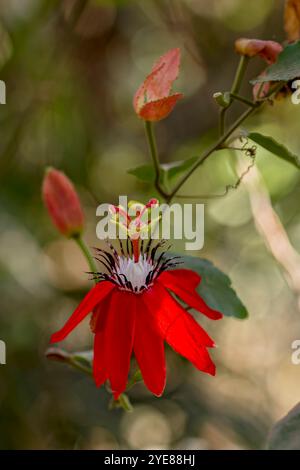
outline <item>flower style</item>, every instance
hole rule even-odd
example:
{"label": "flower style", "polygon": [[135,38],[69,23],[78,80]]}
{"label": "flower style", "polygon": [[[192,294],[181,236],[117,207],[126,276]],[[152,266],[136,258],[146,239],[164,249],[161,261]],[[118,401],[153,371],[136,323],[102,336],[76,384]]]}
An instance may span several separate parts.
{"label": "flower style", "polygon": [[83,229],[84,217],[79,198],[72,183],[64,173],[53,168],[48,168],[43,181],[42,192],[43,199],[53,223],[62,234],[68,237],[76,237],[80,235]]}
{"label": "flower style", "polygon": [[150,73],[137,91],[134,97],[133,104],[135,111],[141,119],[148,121],[158,121],[165,118],[173,109],[178,100],[184,96],[180,93],[170,94],[173,82],[175,81],[179,73],[180,59],[180,50],[176,48],[169,51],[160,58],[154,65]]}
{"label": "flower style", "polygon": [[[191,270],[178,268],[180,261],[177,257],[166,257],[165,241],[156,241],[139,237],[135,233],[133,239],[130,235],[124,243],[118,238],[118,250],[107,240],[107,250],[97,249],[97,259],[104,267],[103,271],[92,274],[98,282],[87,294],[63,327],[50,338],[52,343],[62,341],[92,311],[90,323],[91,330],[94,334],[94,348],[93,373],[96,385],[100,386],[108,379],[115,399],[126,389],[130,365],[130,361],[133,351],[146,386],[153,394],[160,396],[163,392],[166,380],[164,342],[168,343],[173,349],[186,358],[198,369],[211,375],[215,375],[215,366],[206,349],[214,347],[214,342],[205,331],[187,311],[178,300],[214,320],[222,318],[221,313],[209,307],[197,293],[196,289],[201,280],[200,276]],[[152,200],[137,213],[137,217],[131,220],[139,225],[141,212],[145,213],[157,200]],[[114,207],[113,214],[120,214],[127,219],[127,213],[121,211],[120,207]]]}

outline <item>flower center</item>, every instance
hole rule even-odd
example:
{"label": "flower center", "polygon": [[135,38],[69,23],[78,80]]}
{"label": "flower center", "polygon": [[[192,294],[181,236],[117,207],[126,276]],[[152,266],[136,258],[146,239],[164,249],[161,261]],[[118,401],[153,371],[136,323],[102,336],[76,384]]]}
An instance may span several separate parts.
{"label": "flower center", "polygon": [[131,240],[127,239],[125,248],[119,239],[120,253],[107,241],[110,251],[96,248],[98,257],[95,258],[101,262],[107,272],[90,273],[99,281],[104,280],[112,282],[121,289],[129,291],[138,294],[152,286],[154,282],[161,273],[166,270],[174,267],[181,263],[177,257],[165,257],[166,249],[157,254],[158,250],[162,248],[165,244],[164,240],[153,243],[151,239],[146,245],[140,240],[139,250],[140,254],[137,260],[133,253],[133,245]]}
{"label": "flower center", "polygon": [[120,257],[119,260],[119,266],[117,266],[116,271],[119,276],[124,276],[127,280],[132,286],[134,291],[139,291],[144,285],[144,289],[147,285],[147,279],[153,269],[153,264],[147,261],[146,255],[140,255],[138,262],[135,262],[132,258]]}

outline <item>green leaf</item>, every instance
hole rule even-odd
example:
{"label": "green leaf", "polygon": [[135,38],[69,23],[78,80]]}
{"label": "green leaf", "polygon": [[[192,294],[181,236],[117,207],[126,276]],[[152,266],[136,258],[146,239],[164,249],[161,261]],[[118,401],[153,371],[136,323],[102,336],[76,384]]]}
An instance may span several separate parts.
{"label": "green leaf", "polygon": [[298,157],[287,149],[285,146],[279,143],[272,137],[261,134],[256,132],[248,133],[248,137],[255,142],[265,149],[279,157],[284,160],[294,165],[299,169],[300,167],[300,161]]}
{"label": "green leaf", "polygon": [[[165,164],[161,164],[161,178],[163,182],[167,183],[174,178],[189,169],[195,162],[199,158],[196,156],[190,158],[186,160],[176,161],[171,163]],[[128,173],[137,177],[141,181],[149,183],[153,183],[155,179],[155,171],[153,165],[144,165],[128,170]]]}
{"label": "green leaf", "polygon": [[232,316],[241,319],[247,318],[248,314],[247,310],[240,300],[231,286],[231,281],[229,277],[217,268],[209,260],[188,256],[182,256],[183,262],[184,262],[183,266],[191,269],[199,274],[202,279],[198,288],[198,292],[208,305],[212,308],[221,312],[226,316]]}
{"label": "green leaf", "polygon": [[266,69],[264,74],[251,81],[251,83],[257,83],[273,81],[289,81],[294,79],[300,77],[300,41],[285,47],[282,52],[278,56],[277,61]]}
{"label": "green leaf", "polygon": [[167,173],[168,179],[171,179],[179,175],[187,170],[196,162],[198,158],[199,157],[195,156],[185,160],[177,161],[167,164],[163,164],[161,165],[164,171]]}
{"label": "green leaf", "polygon": [[271,431],[267,443],[267,450],[300,450],[300,403],[298,403],[287,415],[278,422],[275,425]]}
{"label": "green leaf", "polygon": [[126,172],[134,176],[141,181],[149,183],[153,183],[155,179],[155,171],[153,166],[151,165],[143,165],[129,170]]}

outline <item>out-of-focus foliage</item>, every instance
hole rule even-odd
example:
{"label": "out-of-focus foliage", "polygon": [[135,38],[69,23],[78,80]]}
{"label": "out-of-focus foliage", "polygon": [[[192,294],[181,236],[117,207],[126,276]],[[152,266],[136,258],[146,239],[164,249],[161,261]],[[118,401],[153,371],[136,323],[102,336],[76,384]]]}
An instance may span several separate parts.
{"label": "out-of-focus foliage", "polygon": [[299,450],[300,444],[299,428],[300,424],[300,407],[298,403],[290,412],[275,425],[270,434],[267,445],[269,450]]}
{"label": "out-of-focus foliage", "polygon": [[[185,96],[170,117],[157,126],[159,152],[163,163],[185,160],[198,154],[216,137],[217,107],[211,95],[230,86],[238,59],[233,50],[234,39],[242,35],[283,41],[283,0],[253,1],[233,0],[204,0],[80,1],[74,11],[74,1],[26,0],[0,0],[0,77],[7,85],[7,104],[0,106],[1,137],[0,146],[0,300],[0,338],[7,343],[7,364],[0,367],[0,448],[7,448],[203,448],[215,449],[264,447],[266,435],[272,423],[299,401],[300,369],[291,363],[291,342],[300,335],[299,303],[255,228],[245,186],[230,191],[226,197],[205,200],[205,246],[201,253],[190,253],[208,259],[230,276],[233,286],[249,311],[249,319],[241,321],[230,317],[214,324],[200,319],[219,346],[212,353],[218,369],[216,378],[204,376],[168,349],[168,386],[162,399],[153,398],[140,383],[129,392],[135,407],[132,413],[108,409],[109,396],[104,389],[96,389],[91,379],[44,357],[50,334],[60,326],[82,297],[89,285],[86,262],[73,242],[61,239],[52,226],[42,204],[40,188],[45,166],[52,165],[64,171],[74,182],[80,194],[88,222],[87,242],[91,246],[97,245],[95,209],[100,202],[116,202],[120,193],[142,202],[155,195],[151,182],[137,180],[128,170],[150,163],[142,125],[131,108],[133,94],[156,58],[172,47],[181,47],[183,54],[182,70],[177,85]],[[295,248],[300,251],[299,171],[293,166],[259,147],[256,161],[276,209]],[[248,130],[274,136],[296,155],[300,154],[299,131],[300,109],[287,98],[258,112],[247,124]],[[236,152],[223,150],[214,154],[185,184],[181,194],[218,194],[237,180]],[[92,348],[87,321],[63,345],[69,351]],[[249,70],[249,80],[261,72],[264,64],[256,58]],[[183,251],[183,242],[174,239],[173,251]],[[233,119],[242,109],[242,104],[229,111]],[[251,87],[244,86],[243,92],[251,97]]]}

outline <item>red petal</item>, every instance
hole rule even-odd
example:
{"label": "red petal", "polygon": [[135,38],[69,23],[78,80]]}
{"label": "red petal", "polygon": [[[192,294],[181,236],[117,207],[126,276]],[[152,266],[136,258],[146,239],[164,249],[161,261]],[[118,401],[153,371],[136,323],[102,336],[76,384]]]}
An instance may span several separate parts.
{"label": "red petal", "polygon": [[96,332],[94,339],[94,348],[93,371],[93,375],[95,382],[96,386],[99,387],[108,379],[108,376],[105,365],[104,342],[104,332]]}
{"label": "red petal", "polygon": [[95,318],[95,328],[94,347],[93,370],[93,374],[96,386],[101,386],[105,381],[108,377],[106,364],[105,351],[105,334],[110,302],[111,300],[111,295],[108,295],[96,308],[94,312]]}
{"label": "red petal", "polygon": [[143,301],[147,303],[152,314],[155,319],[155,324],[163,338],[166,338],[167,333],[174,323],[180,320],[181,323],[185,325],[185,329],[192,333],[198,343],[206,347],[214,347],[215,345],[213,341],[206,332],[196,321],[191,315],[174,300],[166,289],[157,283],[152,289],[150,289],[143,294]]}
{"label": "red petal", "polygon": [[136,322],[134,342],[134,353],[142,374],[145,384],[150,391],[157,396],[161,395],[165,387],[166,379],[166,372],[164,348],[164,341],[160,335],[156,325],[148,302],[143,302],[143,295],[137,300],[142,304],[139,308],[136,318]]}
{"label": "red petal", "polygon": [[191,315],[186,312],[171,296],[162,286],[156,284],[152,289],[143,295],[145,300],[153,307],[153,311],[162,335],[173,349],[193,363],[198,369],[213,375],[215,374],[215,366],[205,348],[214,346],[213,341],[194,319]]}
{"label": "red petal", "polygon": [[179,99],[183,97],[182,93],[177,93],[170,96],[154,101],[149,102],[142,106],[138,113],[141,118],[148,121],[158,121],[165,118],[173,109]]}
{"label": "red petal", "polygon": [[164,98],[168,97],[173,83],[178,76],[180,63],[180,50],[176,48],[169,51],[165,54],[156,62],[151,71],[137,91],[134,97],[134,106],[135,110],[138,114],[145,102],[155,101]]}
{"label": "red petal", "polygon": [[116,290],[113,294],[111,299],[106,328],[105,349],[105,355],[110,383],[115,400],[126,388],[131,356],[133,345],[134,334],[136,314],[136,295],[127,292]]}
{"label": "red petal", "polygon": [[[224,316],[219,312],[210,308],[198,294],[195,289],[201,278],[197,274],[192,271],[188,270],[172,270],[163,272],[158,279],[158,282],[162,283],[165,287],[171,290],[182,300],[189,306],[195,309],[201,313],[214,320],[220,319]],[[196,285],[196,276],[198,276],[199,281]]]}
{"label": "red petal", "polygon": [[201,276],[196,272],[189,269],[175,269],[173,270],[165,271],[161,274],[160,279],[172,279],[176,284],[181,286],[185,289],[191,292],[195,290],[201,281]]}
{"label": "red petal", "polygon": [[92,288],[85,297],[65,324],[62,329],[55,333],[51,337],[50,342],[53,343],[61,341],[83,320],[95,307],[99,302],[103,299],[114,289],[114,285],[108,281],[102,281]]}

